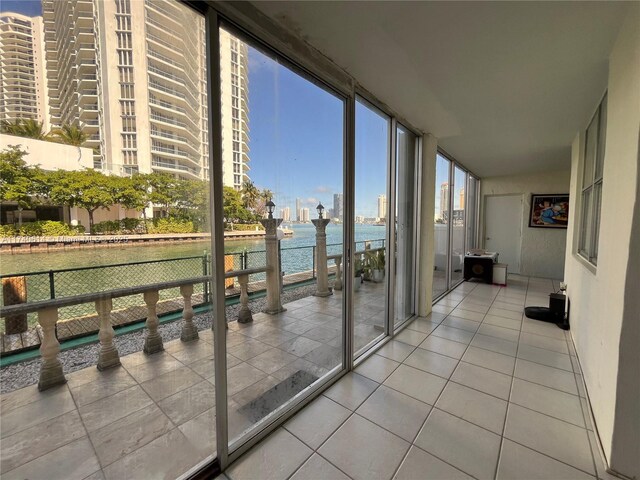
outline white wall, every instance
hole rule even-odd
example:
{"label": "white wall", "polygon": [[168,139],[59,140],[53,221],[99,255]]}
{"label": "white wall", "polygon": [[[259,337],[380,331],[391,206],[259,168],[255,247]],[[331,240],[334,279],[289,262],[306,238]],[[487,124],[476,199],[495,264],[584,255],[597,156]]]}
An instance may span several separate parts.
{"label": "white wall", "polygon": [[[571,302],[571,330],[584,375],[598,433],[611,468],[631,478],[640,478],[640,360],[638,352],[640,316],[637,309],[640,277],[630,261],[637,258],[640,241],[631,231],[638,231],[640,220],[638,213],[638,134],[640,125],[640,7],[637,3],[631,8],[609,58],[608,97],[608,117],[604,163],[604,177],[597,269],[590,268],[576,253],[578,206],[584,139],[584,130],[577,135],[572,145],[571,198],[565,277]],[[593,98],[594,111],[600,99]],[[585,117],[583,128],[590,120]]]}
{"label": "white wall", "polygon": [[28,165],[38,165],[45,170],[80,170],[84,168],[93,168],[92,150],[88,148],[74,146],[4,134],[0,134],[0,151],[6,148],[10,145],[20,145],[22,149],[28,152],[24,159]]}
{"label": "white wall", "polygon": [[[521,253],[520,263],[522,275],[559,279],[563,279],[566,247],[567,229],[557,229],[533,228],[528,226],[530,210],[531,194],[560,194],[569,192],[570,171],[549,171],[541,173],[511,176],[481,178],[481,212],[480,231],[484,233],[485,199],[487,195],[522,195],[523,199]],[[481,233],[482,245],[485,234]]]}

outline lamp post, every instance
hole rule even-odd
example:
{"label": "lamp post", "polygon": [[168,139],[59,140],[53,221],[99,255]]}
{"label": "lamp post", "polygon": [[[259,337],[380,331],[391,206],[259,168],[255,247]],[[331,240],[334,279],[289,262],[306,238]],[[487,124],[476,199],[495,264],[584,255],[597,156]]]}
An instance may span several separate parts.
{"label": "lamp post", "polygon": [[267,271],[266,274],[266,306],[265,313],[272,314],[276,314],[286,310],[282,307],[280,293],[280,268],[278,258],[278,250],[277,227],[281,224],[282,219],[273,218],[273,213],[276,205],[270,199],[266,205],[269,218],[260,220],[260,222],[265,229],[265,243]]}
{"label": "lamp post", "polygon": [[313,295],[320,297],[326,297],[332,295],[332,292],[329,290],[328,283],[327,250],[326,239],[326,226],[330,223],[330,219],[324,219],[324,207],[320,202],[316,208],[318,215],[318,219],[313,219],[312,222],[316,229],[316,248],[317,282],[316,292]]}

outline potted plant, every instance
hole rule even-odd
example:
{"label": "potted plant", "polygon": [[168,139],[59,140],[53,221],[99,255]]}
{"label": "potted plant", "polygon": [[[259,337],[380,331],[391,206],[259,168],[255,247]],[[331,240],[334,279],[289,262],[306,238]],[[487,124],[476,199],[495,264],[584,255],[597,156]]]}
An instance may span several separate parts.
{"label": "potted plant", "polygon": [[372,264],[372,278],[374,282],[378,283],[382,282],[384,278],[385,264],[385,253],[384,249],[381,249],[376,252],[375,260]]}

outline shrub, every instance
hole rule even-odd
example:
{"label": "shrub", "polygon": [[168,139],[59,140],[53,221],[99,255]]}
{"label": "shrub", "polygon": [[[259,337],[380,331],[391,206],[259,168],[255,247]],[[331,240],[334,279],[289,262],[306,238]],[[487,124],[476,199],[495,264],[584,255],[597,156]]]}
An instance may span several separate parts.
{"label": "shrub", "polygon": [[112,221],[103,221],[93,225],[92,233],[97,234],[115,234],[119,233],[120,229],[120,222],[116,220]]}
{"label": "shrub", "polygon": [[3,231],[3,236],[11,236],[4,233],[12,231],[8,227],[13,228],[13,236],[17,235],[24,236],[71,236],[76,235],[80,232],[79,227],[72,227],[62,222],[56,221],[38,221],[34,222],[25,223],[19,228],[11,226],[4,226]]}
{"label": "shrub", "polygon": [[194,224],[190,221],[183,221],[171,218],[162,218],[158,219],[154,219],[148,227],[149,234],[185,233],[191,233],[195,232]]}
{"label": "shrub", "polygon": [[15,227],[12,225],[0,225],[0,237],[7,237],[16,236],[17,233]]}
{"label": "shrub", "polygon": [[120,221],[120,227],[123,233],[132,233],[130,234],[138,233],[139,228],[143,222],[139,219],[133,218],[125,218]]}
{"label": "shrub", "polygon": [[[234,222],[233,226],[233,230],[236,231],[247,231],[264,230],[264,227],[260,224],[255,223],[249,224],[235,224]],[[226,226],[226,230],[229,231],[231,230],[231,226],[232,225],[228,224]]]}

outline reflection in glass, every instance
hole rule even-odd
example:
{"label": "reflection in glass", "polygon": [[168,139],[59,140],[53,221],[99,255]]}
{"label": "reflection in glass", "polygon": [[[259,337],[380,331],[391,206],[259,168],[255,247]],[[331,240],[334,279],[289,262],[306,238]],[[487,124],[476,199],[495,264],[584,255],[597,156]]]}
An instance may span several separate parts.
{"label": "reflection in glass", "polygon": [[[229,439],[232,450],[246,438],[246,434],[258,428],[289,405],[288,401],[343,364],[343,326],[341,277],[343,234],[343,100],[294,72],[275,59],[226,30],[220,34],[223,158],[225,193],[225,227],[229,231],[225,247],[230,264],[225,269],[241,271],[228,285],[229,292],[266,290],[266,298],[252,298],[246,306],[252,313],[253,321],[245,322],[246,307],[227,309],[228,394]],[[267,237],[249,241],[231,240],[237,230],[263,230]],[[256,268],[263,271],[242,274],[243,270]],[[322,219],[318,218],[318,205],[323,205]],[[276,226],[281,228],[280,238],[276,232]]]}
{"label": "reflection in glass", "polygon": [[416,162],[416,149],[417,139],[415,135],[403,127],[399,125],[397,129],[396,198],[396,260],[395,301],[394,308],[396,325],[412,316],[415,311],[414,291],[415,275],[415,229]]}
{"label": "reflection in glass", "polygon": [[434,251],[435,259],[433,281],[433,298],[437,297],[446,291],[448,283],[447,277],[448,265],[449,241],[449,204],[450,200],[449,185],[450,161],[438,153],[436,163],[436,181],[434,227]]}
{"label": "reflection in glass", "polygon": [[466,235],[466,251],[465,253],[472,249],[476,248],[477,234],[477,207],[478,181],[473,175],[468,175],[467,190],[465,193],[465,209]]}
{"label": "reflection in glass", "polygon": [[466,193],[466,173],[455,165],[454,170],[453,195],[452,235],[451,250],[451,286],[453,286],[463,279],[463,265],[465,250],[465,218],[466,206],[465,202],[467,198]]}
{"label": "reflection in glass", "polygon": [[386,283],[388,269],[387,264],[386,220],[388,213],[387,189],[390,119],[386,116],[358,98],[356,106],[355,159],[355,245],[357,274],[362,273],[362,279],[357,275],[354,287],[354,305],[355,327],[354,350],[357,356],[358,352],[384,333],[386,315],[385,310],[387,292]]}

